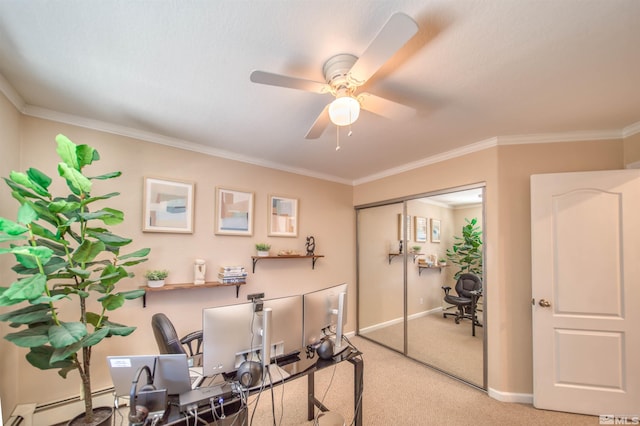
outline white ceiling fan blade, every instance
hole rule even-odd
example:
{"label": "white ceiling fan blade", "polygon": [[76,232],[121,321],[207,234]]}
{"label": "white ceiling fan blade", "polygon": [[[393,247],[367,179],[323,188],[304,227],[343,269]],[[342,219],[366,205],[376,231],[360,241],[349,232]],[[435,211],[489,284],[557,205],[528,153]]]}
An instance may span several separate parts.
{"label": "white ceiling fan blade", "polygon": [[329,92],[329,86],[325,83],[281,75],[263,71],[255,70],[250,74],[250,80],[255,83],[284,87],[313,92],[321,94]]}
{"label": "white ceiling fan blade", "polygon": [[361,104],[361,108],[384,117],[396,120],[405,120],[413,117],[416,113],[415,109],[405,105],[391,101],[369,93],[362,93],[357,96]]}
{"label": "white ceiling fan blade", "polygon": [[306,139],[316,139],[320,137],[330,122],[330,119],[328,111],[330,104],[327,104],[305,136]]}
{"label": "white ceiling fan blade", "polygon": [[359,58],[349,72],[349,76],[352,81],[359,86],[363,84],[374,74],[403,46],[418,32],[418,24],[410,17],[402,13],[394,13],[389,19],[365,51]]}

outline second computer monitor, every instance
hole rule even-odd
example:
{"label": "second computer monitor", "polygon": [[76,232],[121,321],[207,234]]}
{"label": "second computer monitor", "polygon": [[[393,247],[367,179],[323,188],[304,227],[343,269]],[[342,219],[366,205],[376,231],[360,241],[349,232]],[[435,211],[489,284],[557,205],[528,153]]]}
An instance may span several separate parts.
{"label": "second computer monitor", "polygon": [[348,285],[345,283],[312,292],[303,295],[303,314],[304,318],[303,331],[303,346],[313,345],[321,340],[326,336],[330,336],[335,340],[334,345],[337,352],[343,348],[342,342],[343,330],[347,322],[347,295]]}

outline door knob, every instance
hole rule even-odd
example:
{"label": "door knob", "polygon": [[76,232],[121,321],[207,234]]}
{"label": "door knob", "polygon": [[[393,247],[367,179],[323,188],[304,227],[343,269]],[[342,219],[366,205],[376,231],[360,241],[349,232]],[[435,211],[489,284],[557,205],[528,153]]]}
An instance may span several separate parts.
{"label": "door knob", "polygon": [[551,306],[550,302],[544,299],[540,299],[539,304],[542,307],[549,307]]}

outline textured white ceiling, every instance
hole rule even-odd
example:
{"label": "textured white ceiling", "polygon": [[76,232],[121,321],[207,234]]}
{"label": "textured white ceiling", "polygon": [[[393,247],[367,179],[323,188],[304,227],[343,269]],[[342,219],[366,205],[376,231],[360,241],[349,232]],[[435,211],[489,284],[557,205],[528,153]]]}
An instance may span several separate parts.
{"label": "textured white ceiling", "polygon": [[[107,0],[99,2],[1,0],[0,5],[0,75],[0,87],[26,113],[103,128],[156,141],[345,182],[357,182],[497,136],[589,132],[620,135],[640,121],[640,0],[574,0],[552,1],[457,0],[321,1],[287,0],[147,1]],[[341,151],[335,151],[336,128],[329,128],[319,140],[303,138],[330,97],[296,90],[250,83],[249,74],[257,69],[323,82],[322,64],[337,52],[361,55],[390,16],[399,11],[411,16],[420,25],[419,33],[368,82],[366,91],[417,108],[418,114],[407,122],[395,122],[363,111],[350,136],[341,133]]]}

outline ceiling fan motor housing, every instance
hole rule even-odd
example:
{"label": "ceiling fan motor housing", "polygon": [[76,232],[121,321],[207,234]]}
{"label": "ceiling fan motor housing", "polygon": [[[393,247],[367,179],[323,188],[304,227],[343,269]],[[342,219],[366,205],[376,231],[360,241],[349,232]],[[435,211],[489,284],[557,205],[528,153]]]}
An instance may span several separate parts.
{"label": "ceiling fan motor housing", "polygon": [[326,81],[332,89],[334,95],[338,93],[339,89],[343,88],[347,88],[350,93],[356,88],[348,78],[348,74],[351,69],[358,59],[355,55],[349,54],[339,54],[334,56],[333,56],[326,61],[323,67],[323,71]]}

